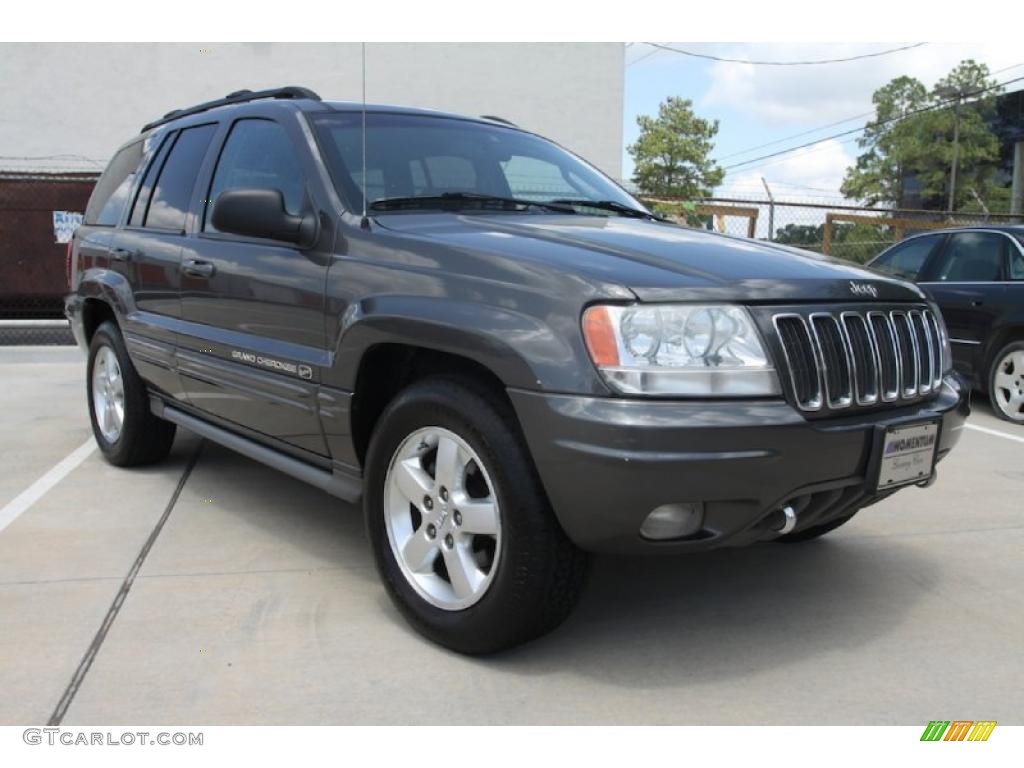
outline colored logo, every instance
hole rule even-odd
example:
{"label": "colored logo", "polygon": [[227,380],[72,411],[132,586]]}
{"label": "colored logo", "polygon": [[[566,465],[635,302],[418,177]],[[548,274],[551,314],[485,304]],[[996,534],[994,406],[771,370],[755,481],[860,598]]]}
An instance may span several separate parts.
{"label": "colored logo", "polygon": [[987,741],[997,724],[997,721],[930,721],[921,737],[920,741]]}

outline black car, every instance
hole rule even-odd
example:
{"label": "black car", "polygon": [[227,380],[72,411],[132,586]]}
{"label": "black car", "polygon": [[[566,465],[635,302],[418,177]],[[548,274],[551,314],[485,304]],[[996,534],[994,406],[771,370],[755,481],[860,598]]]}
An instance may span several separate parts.
{"label": "black car", "polygon": [[110,463],[125,466],[160,460],[179,425],[350,501],[360,500],[381,577],[397,605],[422,633],[460,652],[488,652],[528,640],[554,627],[569,613],[582,587],[588,551],[688,553],[720,546],[815,539],[900,488],[932,482],[935,464],[952,450],[968,410],[965,390],[953,371],[942,317],[915,285],[800,251],[681,227],[659,220],[601,172],[547,140],[499,120],[468,118],[421,110],[325,102],[304,88],[242,93],[176,112],[148,126],[117,153],[97,186],[73,243],[72,286],[65,310],[88,357],[88,398],[95,438]]}
{"label": "black car", "polygon": [[886,250],[868,265],[882,273],[916,282],[940,307],[949,330],[955,366],[974,388],[988,395],[996,413],[1006,420],[1024,424],[1024,227],[1019,226],[957,228],[910,237]]}

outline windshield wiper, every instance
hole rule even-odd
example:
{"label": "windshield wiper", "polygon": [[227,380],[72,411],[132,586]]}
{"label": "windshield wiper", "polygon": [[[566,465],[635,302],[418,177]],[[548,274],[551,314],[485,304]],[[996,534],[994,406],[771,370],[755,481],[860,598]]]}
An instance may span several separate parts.
{"label": "windshield wiper", "polygon": [[654,220],[661,220],[659,217],[647,212],[615,201],[609,200],[571,199],[557,199],[549,202],[555,204],[582,207],[586,207],[614,212],[624,216]]}
{"label": "windshield wiper", "polygon": [[533,200],[466,192],[447,192],[438,195],[395,197],[378,199],[370,204],[370,209],[377,211],[411,210],[432,208],[451,209],[474,205],[484,208],[503,210],[524,210],[533,206],[563,213],[576,214],[575,210],[571,205],[552,202],[541,202]]}

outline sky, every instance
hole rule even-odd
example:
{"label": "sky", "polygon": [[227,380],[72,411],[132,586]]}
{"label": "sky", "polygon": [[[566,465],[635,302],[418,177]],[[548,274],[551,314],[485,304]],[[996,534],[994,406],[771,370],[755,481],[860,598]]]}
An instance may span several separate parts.
{"label": "sky", "polygon": [[[624,146],[637,138],[636,116],[643,114],[656,115],[659,103],[672,94],[691,99],[698,116],[721,121],[713,156],[726,166],[864,125],[864,117],[755,150],[751,148],[872,111],[871,93],[894,78],[904,74],[919,78],[929,88],[963,59],[971,58],[988,64],[992,72],[1013,66],[994,76],[1000,81],[1024,76],[1024,48],[1014,43],[931,43],[906,51],[846,63],[800,66],[771,66],[711,61],[660,50],[639,41],[626,47],[624,115]],[[716,196],[765,197],[761,177],[768,181],[776,198],[836,202],[844,172],[859,154],[855,135],[835,139],[777,158],[730,170]],[[676,48],[721,57],[761,61],[785,61],[841,58],[897,48],[911,43],[658,43]],[[626,180],[632,175],[632,160],[624,148],[623,171]],[[1007,86],[1007,90],[1019,90],[1024,80]]]}

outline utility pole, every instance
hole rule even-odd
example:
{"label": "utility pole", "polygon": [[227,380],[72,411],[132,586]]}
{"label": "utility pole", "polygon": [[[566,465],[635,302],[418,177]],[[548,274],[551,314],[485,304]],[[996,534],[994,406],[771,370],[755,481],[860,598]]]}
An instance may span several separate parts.
{"label": "utility pole", "polygon": [[762,175],[761,179],[769,199],[768,242],[774,242],[774,215],[775,201],[771,190],[765,178]]}
{"label": "utility pole", "polygon": [[947,99],[955,99],[954,110],[954,129],[948,200],[947,211],[952,212],[955,207],[955,198],[957,181],[959,138],[959,116],[961,104],[967,94],[967,90],[962,85],[957,87],[947,86],[939,90],[939,95]]}
{"label": "utility pole", "polygon": [[962,91],[958,90],[956,96],[956,103],[954,109],[954,130],[952,156],[950,175],[950,191],[949,196],[948,211],[953,212],[955,205],[955,197],[957,177],[958,146],[959,136],[959,117],[960,103]]}
{"label": "utility pole", "polygon": [[[1013,168],[1011,194],[1011,213],[1019,217],[1024,217],[1024,139],[1015,142],[1014,151]],[[1024,218],[1020,218],[1018,220],[1024,222]]]}

